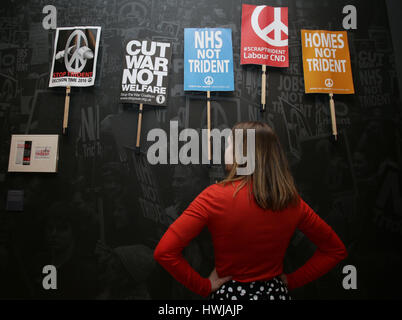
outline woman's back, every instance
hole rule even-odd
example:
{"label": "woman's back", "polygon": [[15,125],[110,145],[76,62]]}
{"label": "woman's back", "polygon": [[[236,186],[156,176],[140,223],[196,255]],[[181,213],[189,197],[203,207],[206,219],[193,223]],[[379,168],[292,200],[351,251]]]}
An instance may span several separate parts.
{"label": "woman's back", "polygon": [[233,198],[234,193],[239,181],[224,185],[220,184],[212,185],[203,190],[181,215],[169,228],[161,240],[154,253],[155,259],[167,270],[172,274],[180,275],[179,281],[198,294],[205,296],[209,295],[210,285],[209,280],[201,277],[188,263],[181,255],[181,251],[206,225],[212,236],[215,255],[215,267],[220,277],[231,276],[233,280],[241,282],[249,282],[257,280],[268,280],[281,274],[283,267],[283,259],[290,240],[296,228],[300,229],[317,247],[315,254],[301,267],[294,272],[287,275],[289,290],[296,288],[316,279],[327,272],[348,255],[345,247],[334,231],[299,197],[299,203],[291,206],[281,211],[275,211],[260,208],[253,197],[249,192],[247,185],[243,186]]}
{"label": "woman's back", "polygon": [[210,206],[207,226],[212,236],[215,255],[215,264],[218,274],[222,276],[229,275],[236,281],[251,281],[265,279],[269,279],[282,273],[282,264],[286,249],[300,219],[301,215],[300,206],[293,206],[281,211],[276,212],[260,208],[255,201],[253,195],[249,193],[247,185],[243,186],[233,199],[233,194],[239,182],[238,181],[224,185],[216,184],[209,187],[205,190],[205,196],[210,198]]}
{"label": "woman's back", "polygon": [[[206,296],[220,285],[221,281],[231,276],[234,281],[251,283],[257,280],[268,280],[282,274],[283,266],[283,259],[291,238],[297,227],[318,247],[313,256],[301,267],[290,274],[286,275],[288,287],[291,290],[312,281],[326,273],[347,255],[345,247],[334,231],[303,201],[299,195],[284,152],[276,134],[266,123],[251,121],[237,123],[233,128],[225,154],[225,162],[228,175],[221,183],[212,185],[203,190],[174,223],[169,228],[162,238],[154,252],[155,259],[180,282],[196,293]],[[209,278],[203,278],[191,267],[181,254],[182,249],[207,226],[212,236],[215,254],[215,268]],[[248,142],[247,130],[253,130],[255,139]],[[245,150],[247,154],[247,161],[238,161]],[[253,168],[252,172],[241,170],[249,166]]]}

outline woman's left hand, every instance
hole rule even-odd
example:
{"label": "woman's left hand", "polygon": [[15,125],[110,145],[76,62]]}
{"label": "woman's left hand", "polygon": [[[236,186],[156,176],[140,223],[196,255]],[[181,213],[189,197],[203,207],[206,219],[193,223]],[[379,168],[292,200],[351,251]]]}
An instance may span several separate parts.
{"label": "woman's left hand", "polygon": [[219,278],[215,267],[208,278],[210,280],[211,284],[211,293],[214,292],[222,286],[223,284],[232,279],[231,275],[223,278]]}

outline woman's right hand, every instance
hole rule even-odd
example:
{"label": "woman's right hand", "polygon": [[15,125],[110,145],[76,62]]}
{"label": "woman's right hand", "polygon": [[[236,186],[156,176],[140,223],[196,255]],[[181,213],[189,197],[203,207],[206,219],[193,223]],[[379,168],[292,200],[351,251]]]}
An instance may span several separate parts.
{"label": "woman's right hand", "polygon": [[283,282],[286,286],[287,287],[288,286],[287,277],[285,273],[283,273],[279,276]]}
{"label": "woman's right hand", "polygon": [[217,273],[216,268],[214,268],[210,275],[208,279],[210,280],[211,284],[211,293],[214,292],[221,287],[221,286],[232,278],[233,277],[229,276],[223,278],[219,278],[219,277]]}

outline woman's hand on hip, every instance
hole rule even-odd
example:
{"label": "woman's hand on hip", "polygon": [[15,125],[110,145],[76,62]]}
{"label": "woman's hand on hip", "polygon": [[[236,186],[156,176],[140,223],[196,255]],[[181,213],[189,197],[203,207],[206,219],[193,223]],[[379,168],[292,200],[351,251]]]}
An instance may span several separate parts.
{"label": "woman's hand on hip", "polygon": [[287,278],[286,274],[283,273],[279,276],[283,282],[286,286],[287,288],[288,285]]}
{"label": "woman's hand on hip", "polygon": [[211,293],[214,292],[222,286],[223,284],[232,279],[232,277],[230,276],[219,278],[215,267],[208,278],[210,280],[211,284]]}

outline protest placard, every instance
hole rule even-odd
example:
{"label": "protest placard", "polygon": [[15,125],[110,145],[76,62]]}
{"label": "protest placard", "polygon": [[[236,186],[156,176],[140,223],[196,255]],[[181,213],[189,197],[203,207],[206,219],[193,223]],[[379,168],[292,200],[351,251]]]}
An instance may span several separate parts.
{"label": "protest placard", "polygon": [[233,58],[231,29],[223,28],[185,28],[184,33],[184,90],[195,91],[207,91],[207,115],[208,137],[208,160],[212,159],[211,158],[210,131],[211,127],[210,110],[211,91],[234,91]]}
{"label": "protest placard", "polygon": [[305,93],[323,93],[346,94],[354,94],[354,89],[351,69],[350,56],[347,35],[346,31],[305,30],[304,30],[301,30],[302,47]]}
{"label": "protest placard", "polygon": [[54,52],[52,60],[52,65],[50,73],[49,87],[66,87],[66,91],[63,126],[63,133],[65,133],[68,125],[68,118],[70,98],[71,87],[85,87],[94,85],[96,73],[96,68],[99,46],[101,27],[95,27],[90,26],[86,27],[65,27],[56,29]]}
{"label": "protest placard", "polygon": [[186,28],[184,34],[184,90],[195,91],[234,91],[233,61],[231,29],[223,28],[206,28],[202,29],[192,28]]}
{"label": "protest placard", "polygon": [[324,93],[329,94],[330,109],[332,125],[332,133],[337,140],[337,134],[335,110],[335,106],[333,98],[333,94],[353,94],[354,90],[347,34],[346,31],[307,30],[301,30],[302,51],[303,59],[304,81],[306,93]]}
{"label": "protest placard", "polygon": [[137,129],[136,149],[139,153],[143,106],[145,104],[150,105],[167,106],[168,100],[168,75],[171,56],[171,43],[165,42],[142,40],[135,39],[128,42],[126,46],[125,65],[123,70],[121,86],[120,101],[124,103],[139,103],[139,109]]}
{"label": "protest placard", "polygon": [[120,97],[120,101],[124,103],[143,103],[141,104],[166,106],[168,99],[168,77],[171,54],[171,44],[166,42],[151,41],[145,40],[132,40],[127,43],[126,48],[125,63],[123,71]]}
{"label": "protest placard", "polygon": [[266,99],[266,66],[279,67],[289,67],[288,38],[288,7],[272,7],[263,5],[257,6],[253,5],[243,4],[242,9],[241,42],[241,49],[240,53],[241,59],[241,64],[257,64],[262,65],[261,88],[261,111],[265,111]]}

